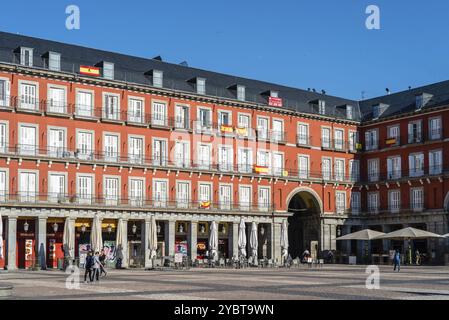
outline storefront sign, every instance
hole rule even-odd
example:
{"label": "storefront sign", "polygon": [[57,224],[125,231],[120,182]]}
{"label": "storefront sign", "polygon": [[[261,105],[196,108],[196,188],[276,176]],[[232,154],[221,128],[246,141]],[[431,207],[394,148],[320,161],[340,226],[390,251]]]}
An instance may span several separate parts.
{"label": "storefront sign", "polygon": [[283,102],[281,98],[275,97],[269,97],[268,102],[269,106],[277,107],[281,107],[283,106]]}

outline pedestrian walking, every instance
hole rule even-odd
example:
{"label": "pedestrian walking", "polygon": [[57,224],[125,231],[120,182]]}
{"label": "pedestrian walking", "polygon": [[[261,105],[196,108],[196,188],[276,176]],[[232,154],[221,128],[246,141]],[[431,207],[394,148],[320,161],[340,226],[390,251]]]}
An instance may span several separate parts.
{"label": "pedestrian walking", "polygon": [[101,268],[101,263],[99,257],[99,252],[95,252],[95,254],[93,257],[93,262],[92,260],[93,266],[92,264],[93,271],[92,282],[99,281],[100,272]]}
{"label": "pedestrian walking", "polygon": [[400,267],[401,259],[400,254],[398,250],[396,250],[396,251],[393,258],[394,270],[392,271],[396,271],[396,268],[399,273],[400,271]]}
{"label": "pedestrian walking", "polygon": [[421,259],[419,250],[416,250],[415,253],[415,259],[416,265],[420,265]]}
{"label": "pedestrian walking", "polygon": [[85,266],[84,283],[87,283],[87,275],[89,278],[89,282],[93,282],[92,275],[93,277],[92,273],[93,261],[92,252],[88,252],[85,262]]}
{"label": "pedestrian walking", "polygon": [[107,274],[106,269],[105,271],[105,267],[106,255],[104,249],[102,249],[100,256],[99,254],[100,268],[100,276],[102,276],[103,272],[105,277]]}

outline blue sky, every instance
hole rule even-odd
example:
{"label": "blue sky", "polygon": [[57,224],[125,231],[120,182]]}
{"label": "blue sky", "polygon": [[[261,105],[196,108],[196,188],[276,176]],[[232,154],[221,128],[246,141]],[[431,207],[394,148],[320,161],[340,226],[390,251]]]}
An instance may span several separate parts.
{"label": "blue sky", "polygon": [[[159,54],[167,61],[177,63],[186,60],[190,66],[283,84],[305,89],[309,88],[324,89],[331,94],[360,100],[362,90],[366,98],[384,94],[387,86],[393,92],[430,83],[449,79],[449,2],[445,0],[414,1],[392,0],[279,0],[275,1],[257,0],[168,0],[162,1],[48,0],[44,1],[5,1],[0,12],[0,29],[4,31],[39,37],[151,58]],[[79,5],[81,12],[81,29],[69,31],[65,27],[65,7],[71,4]],[[365,29],[366,7],[371,4],[379,6],[381,11],[381,30],[369,30]]]}

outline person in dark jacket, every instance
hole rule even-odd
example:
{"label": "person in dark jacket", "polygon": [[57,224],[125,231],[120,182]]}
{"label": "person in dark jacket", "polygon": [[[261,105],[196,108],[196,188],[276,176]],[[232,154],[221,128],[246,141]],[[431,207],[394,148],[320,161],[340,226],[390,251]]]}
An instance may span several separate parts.
{"label": "person in dark jacket", "polygon": [[103,272],[105,277],[107,274],[106,269],[105,271],[105,267],[106,255],[104,249],[103,249],[99,257],[100,265],[100,276],[102,276]]}
{"label": "person in dark jacket", "polygon": [[93,265],[93,261],[92,252],[88,252],[85,263],[85,270],[84,279],[84,283],[87,283],[87,276],[89,276],[89,282],[91,282],[93,281],[92,277],[93,277],[92,271]]}
{"label": "person in dark jacket", "polygon": [[393,258],[394,270],[395,272],[397,268],[398,273],[399,271],[400,273],[400,267],[401,259],[400,254],[398,250],[396,250],[396,251]]}

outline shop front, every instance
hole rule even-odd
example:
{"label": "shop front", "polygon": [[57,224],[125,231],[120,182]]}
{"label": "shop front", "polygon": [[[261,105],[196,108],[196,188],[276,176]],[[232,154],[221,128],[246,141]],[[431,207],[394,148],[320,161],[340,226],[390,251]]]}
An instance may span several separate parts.
{"label": "shop front", "polygon": [[31,220],[19,218],[17,222],[17,243],[16,264],[19,269],[29,269],[35,266],[37,256],[36,251],[35,231],[36,225],[34,219]]}
{"label": "shop front", "polygon": [[181,254],[184,256],[188,256],[188,243],[187,239],[188,231],[188,222],[182,221],[177,221],[175,227],[175,254]]}
{"label": "shop front", "polygon": [[47,222],[47,260],[47,267],[55,269],[58,268],[62,268],[62,264],[64,256],[63,247],[63,239],[64,219],[52,219]]}
{"label": "shop front", "polygon": [[90,237],[92,224],[92,219],[77,219],[75,223],[75,255],[79,260],[79,265],[84,267],[86,257],[88,253],[91,249],[90,241]]}
{"label": "shop front", "polygon": [[117,220],[110,220],[106,219],[102,221],[102,228],[103,250],[106,256],[105,263],[107,268],[115,268],[116,264],[116,252],[117,254],[116,245],[116,240]]}
{"label": "shop front", "polygon": [[144,250],[142,244],[142,221],[130,220],[128,223],[127,231],[128,247],[128,264],[130,268],[140,268],[144,266]]}
{"label": "shop front", "polygon": [[218,257],[224,259],[229,258],[229,251],[230,253],[229,246],[229,228],[227,223],[219,223],[218,226]]}
{"label": "shop front", "polygon": [[209,232],[209,223],[205,222],[199,222],[198,224],[197,239],[197,255],[196,259],[203,259],[207,258],[206,255],[208,250]]}

